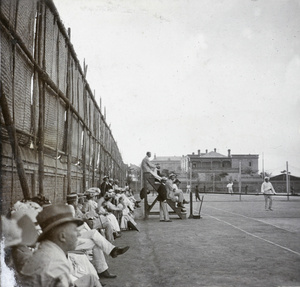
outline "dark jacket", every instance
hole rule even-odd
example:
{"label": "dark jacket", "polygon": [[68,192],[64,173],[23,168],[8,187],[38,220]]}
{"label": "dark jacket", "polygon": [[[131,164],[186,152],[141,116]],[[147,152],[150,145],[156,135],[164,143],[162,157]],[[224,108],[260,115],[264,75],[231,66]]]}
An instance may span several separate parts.
{"label": "dark jacket", "polygon": [[103,181],[100,187],[101,193],[100,192],[100,197],[104,197],[104,195],[105,195],[108,190],[109,192],[110,186],[111,185],[107,182]]}
{"label": "dark jacket", "polygon": [[158,191],[157,189],[158,195],[157,200],[160,201],[168,200],[167,199],[167,190],[164,184],[161,184],[158,189]]}

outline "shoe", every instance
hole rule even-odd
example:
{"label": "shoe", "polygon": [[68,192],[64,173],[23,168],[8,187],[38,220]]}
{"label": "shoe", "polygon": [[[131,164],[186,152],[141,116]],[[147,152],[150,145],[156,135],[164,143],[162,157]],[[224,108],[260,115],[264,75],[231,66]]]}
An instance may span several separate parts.
{"label": "shoe", "polygon": [[181,208],[181,212],[186,212],[186,209],[185,208]]}
{"label": "shoe", "polygon": [[164,222],[172,222],[172,220],[164,220]]}
{"label": "shoe", "polygon": [[119,238],[122,236],[121,233],[117,232],[115,232],[113,233],[114,239]]}
{"label": "shoe", "polygon": [[108,270],[103,271],[105,272],[99,273],[98,272],[98,276],[104,278],[115,278],[118,276],[114,274],[110,274],[108,271]]}
{"label": "shoe", "polygon": [[160,222],[164,222],[166,220],[160,220]]}
{"label": "shoe", "polygon": [[125,246],[127,247],[119,248],[121,247],[116,247],[111,251],[110,255],[112,258],[116,258],[119,255],[121,255],[125,253],[129,248],[129,246]]}
{"label": "shoe", "polygon": [[135,230],[139,232],[138,228],[131,222],[129,220],[127,224],[128,225],[128,229],[131,230]]}
{"label": "shoe", "polygon": [[189,204],[189,201],[183,200],[183,204]]}

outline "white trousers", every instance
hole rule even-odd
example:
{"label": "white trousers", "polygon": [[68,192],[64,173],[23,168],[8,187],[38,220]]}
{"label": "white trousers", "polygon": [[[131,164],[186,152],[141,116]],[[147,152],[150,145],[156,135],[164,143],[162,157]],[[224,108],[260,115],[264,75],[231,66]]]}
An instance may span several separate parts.
{"label": "white trousers", "polygon": [[117,219],[116,218],[114,214],[110,213],[106,216],[108,220],[111,224],[113,229],[113,232],[120,232],[120,227]]}
{"label": "white trousers", "polygon": [[167,202],[160,202],[160,220],[169,220],[169,215],[167,206]]}
{"label": "white trousers", "polygon": [[101,235],[98,231],[93,229],[94,230],[87,231],[83,231],[78,239],[76,250],[93,250],[93,258],[92,262],[98,274],[108,269],[108,266],[105,258],[104,253],[108,255],[112,252],[111,251],[116,247],[112,244]]}

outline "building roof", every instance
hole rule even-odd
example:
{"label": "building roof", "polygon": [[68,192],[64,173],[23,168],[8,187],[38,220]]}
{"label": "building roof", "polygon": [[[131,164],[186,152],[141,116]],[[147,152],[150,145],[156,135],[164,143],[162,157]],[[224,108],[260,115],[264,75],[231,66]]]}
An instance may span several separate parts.
{"label": "building roof", "polygon": [[[280,175],[272,176],[270,177],[271,181],[285,181],[286,179],[286,174],[278,174]],[[296,181],[300,181],[300,177],[292,176],[294,175],[289,175],[289,180]]]}
{"label": "building roof", "polygon": [[129,169],[134,170],[140,170],[140,167],[134,164],[130,164]]}
{"label": "building roof", "polygon": [[228,157],[226,156],[214,151],[212,151],[207,153],[201,154],[201,157],[210,157],[208,158],[214,157],[218,158],[223,157]]}
{"label": "building roof", "polygon": [[257,154],[232,154],[231,156],[236,158],[239,157],[243,158],[256,157],[258,158],[260,156]]}
{"label": "building roof", "polygon": [[152,161],[181,161],[181,158],[183,157],[177,156],[155,156]]}

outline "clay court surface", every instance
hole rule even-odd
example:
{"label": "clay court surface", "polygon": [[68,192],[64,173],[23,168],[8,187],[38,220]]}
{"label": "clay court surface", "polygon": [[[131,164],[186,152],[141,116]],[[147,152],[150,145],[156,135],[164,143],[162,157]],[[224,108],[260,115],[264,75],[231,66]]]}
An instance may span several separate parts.
{"label": "clay court surface", "polygon": [[[142,219],[142,210],[135,210],[141,219],[137,219],[140,232],[130,231],[123,232],[123,236],[115,241],[116,246],[131,245],[129,251],[116,259],[108,258],[109,270],[119,276],[115,279],[104,279],[100,281],[108,287],[137,286],[144,287],[149,286],[179,286],[185,287],[200,286],[300,286],[300,196],[290,198],[279,196],[274,197],[273,206],[274,211],[265,211],[263,196],[250,195],[241,197],[241,202],[239,195],[227,195],[205,194],[201,214],[201,219],[191,219],[181,220],[176,215],[171,215],[172,223],[159,222],[159,217],[151,215],[147,221]],[[156,197],[149,195],[150,202]],[[189,207],[186,213],[190,214]],[[185,198],[189,200],[189,195]]]}

